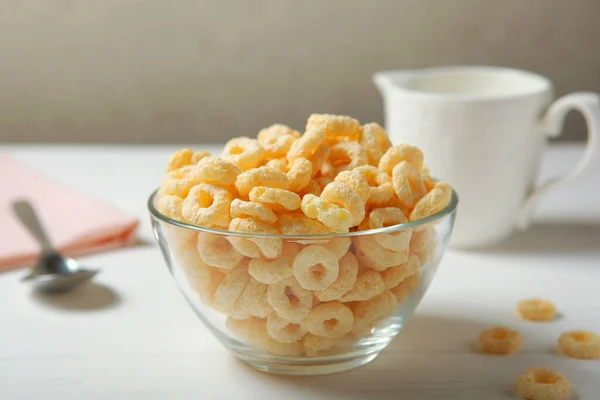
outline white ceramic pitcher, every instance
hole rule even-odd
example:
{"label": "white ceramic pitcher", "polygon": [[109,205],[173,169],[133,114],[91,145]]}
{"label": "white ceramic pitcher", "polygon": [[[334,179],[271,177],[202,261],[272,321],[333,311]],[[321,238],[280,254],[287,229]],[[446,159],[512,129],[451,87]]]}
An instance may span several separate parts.
{"label": "white ceramic pitcher", "polygon": [[[600,168],[600,95],[589,92],[579,92],[567,95],[552,103],[552,83],[545,77],[525,71],[498,67],[476,66],[457,66],[404,71],[390,71],[375,73],[374,81],[384,97],[386,127],[393,142],[415,144],[423,150],[432,175],[451,183],[457,190],[460,202],[451,245],[455,247],[478,247],[491,245],[507,237],[515,227],[526,228],[529,224],[531,212],[538,199],[551,189],[576,177],[591,168]],[[582,113],[587,123],[588,137],[587,148],[578,165],[565,177],[534,187],[542,153],[548,138],[560,135],[564,118],[571,109]]]}

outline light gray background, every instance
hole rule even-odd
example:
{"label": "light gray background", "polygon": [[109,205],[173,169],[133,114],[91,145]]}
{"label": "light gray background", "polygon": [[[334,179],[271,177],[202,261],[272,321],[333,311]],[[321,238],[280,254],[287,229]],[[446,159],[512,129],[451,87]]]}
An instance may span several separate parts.
{"label": "light gray background", "polygon": [[[557,95],[580,89],[600,91],[600,22],[600,1],[594,0],[422,0],[381,1],[209,0],[0,0],[0,141],[172,143],[222,142],[231,136],[254,135],[258,129],[278,121],[301,129],[310,112],[348,113],[364,122],[382,120],[382,100],[371,82],[371,74],[377,70],[455,64],[488,64],[525,68],[548,76],[555,82]],[[585,137],[581,116],[569,116],[566,136],[572,140]]]}

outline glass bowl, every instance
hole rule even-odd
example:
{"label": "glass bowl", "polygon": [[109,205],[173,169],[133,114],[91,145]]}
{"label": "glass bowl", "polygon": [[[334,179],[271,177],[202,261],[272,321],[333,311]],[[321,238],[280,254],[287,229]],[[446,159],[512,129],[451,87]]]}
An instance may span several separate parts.
{"label": "glass bowl", "polygon": [[311,375],[338,372],[358,367],[372,361],[391,342],[414,311],[433,279],[451,234],[458,198],[453,191],[451,203],[439,213],[419,221],[376,229],[337,234],[301,236],[261,235],[214,230],[191,225],[168,218],[154,207],[155,191],[148,202],[154,234],[177,286],[200,319],[222,344],[239,359],[260,370],[284,374]]}

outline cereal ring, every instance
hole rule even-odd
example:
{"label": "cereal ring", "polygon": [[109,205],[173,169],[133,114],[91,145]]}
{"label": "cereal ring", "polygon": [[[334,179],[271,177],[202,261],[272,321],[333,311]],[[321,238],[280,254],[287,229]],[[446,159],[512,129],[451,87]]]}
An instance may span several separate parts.
{"label": "cereal ring", "polygon": [[520,397],[527,400],[564,400],[570,397],[571,389],[571,384],[565,375],[560,372],[544,368],[536,367],[525,371],[521,374],[517,380],[517,392]]}
{"label": "cereal ring", "polygon": [[309,159],[312,165],[312,177],[314,178],[321,170],[331,151],[329,147],[325,144],[321,144],[314,152]]}
{"label": "cereal ring", "polygon": [[410,242],[410,252],[417,254],[423,251],[427,250],[435,236],[435,231],[433,227],[429,226],[425,228],[420,230],[414,230]]}
{"label": "cereal ring", "polygon": [[227,328],[244,342],[259,349],[275,355],[297,357],[303,355],[304,351],[301,341],[290,343],[280,343],[269,336],[266,326],[266,319],[252,317],[244,320],[237,320],[229,317],[226,322]]}
{"label": "cereal ring", "polygon": [[319,300],[324,302],[327,301],[337,300],[353,288],[356,282],[359,268],[358,262],[356,258],[352,253],[348,252],[339,261],[339,271],[338,278],[328,287],[326,289],[314,292],[315,297]]}
{"label": "cereal ring", "polygon": [[431,177],[428,167],[424,166],[423,167],[421,171],[421,176],[427,192],[431,191],[435,186],[437,182],[436,181],[433,177]]}
{"label": "cereal ring", "polygon": [[236,218],[255,217],[265,222],[270,223],[274,223],[277,221],[277,217],[275,213],[269,208],[263,204],[243,201],[239,199],[233,199],[230,206],[230,213],[231,217]]}
{"label": "cereal ring", "polygon": [[357,171],[353,170],[351,171],[342,171],[335,177],[334,181],[348,184],[350,187],[356,191],[366,204],[371,195],[371,189],[368,182],[362,174]]}
{"label": "cereal ring", "polygon": [[303,320],[309,314],[313,304],[313,295],[310,291],[303,289],[295,278],[291,277],[273,284],[270,284],[267,294],[268,301],[279,316],[292,322],[297,323]]}
{"label": "cereal ring", "polygon": [[229,213],[232,197],[231,193],[225,188],[205,183],[201,183],[193,187],[185,199],[182,203],[181,213],[184,220],[191,223],[199,226],[212,227],[227,227],[231,219]]}
{"label": "cereal ring", "polygon": [[185,198],[193,187],[202,182],[202,177],[197,167],[192,165],[187,165],[168,172],[164,180],[163,179],[162,189],[164,189],[164,194],[173,195],[183,198]]}
{"label": "cereal ring", "polygon": [[324,176],[322,176],[315,179],[315,180],[318,184],[321,190],[325,188],[328,184],[334,181],[334,179],[330,177]]}
{"label": "cereal ring", "polygon": [[593,332],[587,331],[576,330],[563,333],[558,340],[558,346],[561,353],[571,358],[584,359],[595,359],[600,358],[600,335]]}
{"label": "cereal ring", "polygon": [[246,287],[249,281],[249,275],[245,267],[238,267],[227,272],[215,291],[214,295],[213,308],[224,313],[229,313],[231,308],[232,308]]}
{"label": "cereal ring", "polygon": [[418,170],[413,165],[406,161],[402,161],[393,168],[392,173],[392,182],[395,193],[400,201],[410,208],[414,207],[417,202],[427,193],[425,186]]}
{"label": "cereal ring", "polygon": [[306,130],[318,130],[324,132],[327,137],[338,137],[340,136],[351,137],[357,136],[360,132],[361,128],[359,121],[348,116],[325,114],[313,114],[309,116],[306,126]]}
{"label": "cereal ring", "polygon": [[246,171],[256,167],[261,163],[265,155],[265,149],[259,144],[257,140],[246,137],[239,137],[230,140],[226,143],[221,158],[230,161],[239,166],[242,171]]}
{"label": "cereal ring", "polygon": [[249,194],[250,200],[257,203],[261,203],[269,205],[274,211],[279,212],[292,211],[300,208],[301,204],[300,196],[290,191],[282,189],[271,188],[263,186],[257,186],[252,189]]}
{"label": "cereal ring", "polygon": [[370,270],[366,270],[357,276],[354,286],[340,298],[341,302],[365,301],[381,294],[385,291],[385,284],[381,276],[378,272]]}
{"label": "cereal ring", "polygon": [[318,181],[312,180],[303,189],[297,192],[298,195],[302,198],[307,194],[311,194],[319,197],[322,191],[321,188],[317,182]]}
{"label": "cereal ring", "polygon": [[297,158],[301,157],[305,158],[310,159],[312,155],[316,152],[319,147],[323,142],[325,138],[324,132],[317,130],[307,130],[300,138],[295,140],[292,144],[291,147],[286,156],[289,162],[291,162]]}
{"label": "cereal ring", "polygon": [[362,129],[362,133],[360,142],[367,153],[369,164],[373,166],[377,166],[382,156],[392,145],[384,129],[378,123],[371,123],[363,125]]}
{"label": "cereal ring", "polygon": [[331,233],[331,232],[324,224],[314,219],[309,218],[300,212],[295,212],[291,213],[278,215],[277,227],[280,233],[284,235],[300,236],[305,235],[321,235]]}
{"label": "cereal ring", "polygon": [[480,333],[476,347],[479,352],[496,355],[506,355],[511,354],[519,350],[521,346],[521,336],[519,332],[503,327],[494,327],[489,329],[485,330]]}
{"label": "cereal ring", "polygon": [[391,267],[382,272],[381,275],[387,289],[391,289],[395,287],[401,283],[404,279],[418,272],[421,266],[418,256],[411,254],[407,262],[398,266]]}
{"label": "cereal ring", "polygon": [[356,335],[363,335],[371,331],[372,328],[386,318],[392,315],[396,309],[397,303],[395,296],[389,291],[384,291],[384,292],[366,301],[362,301],[355,304],[352,308],[354,319],[354,324],[351,332]]}
{"label": "cereal ring", "polygon": [[365,204],[360,195],[347,184],[340,182],[332,182],[325,187],[322,192],[320,197],[330,204],[337,205],[350,212],[353,217],[351,226],[357,226],[361,222],[365,215]]}
{"label": "cereal ring", "polygon": [[341,338],[332,339],[314,335],[307,333],[302,340],[304,350],[307,356],[311,357],[328,356],[338,354],[342,352],[347,351],[351,348],[355,340],[351,335],[347,335]]}
{"label": "cereal ring", "polygon": [[524,319],[530,321],[550,321],[555,319],[557,312],[555,306],[550,301],[542,299],[535,298],[519,301],[517,308],[518,314]]}
{"label": "cereal ring", "polygon": [[274,169],[282,172],[287,173],[288,169],[288,165],[287,160],[278,158],[280,159],[272,159],[268,161],[265,165],[266,167]]}
{"label": "cereal ring", "polygon": [[168,217],[172,219],[178,220],[182,220],[182,215],[181,211],[183,199],[177,196],[165,194],[156,198],[155,203],[156,208],[163,214]]}
{"label": "cereal ring", "polygon": [[[319,197],[307,193],[302,199],[301,204],[301,208],[304,214],[309,218],[316,219],[322,223],[333,232],[340,233],[348,232],[354,221],[352,214],[347,210],[336,205],[328,202]],[[356,195],[359,200],[361,199]]]}
{"label": "cereal ring", "polygon": [[[377,229],[401,224],[408,223],[408,219],[405,216],[402,211],[396,208],[389,207],[387,208],[379,208],[373,209],[369,215],[368,223],[369,229]],[[412,236],[412,229],[404,229],[396,232],[378,234],[374,235],[375,239],[379,244],[383,248],[397,252],[405,250],[409,247],[410,240]]]}
{"label": "cereal ring", "polygon": [[423,166],[423,159],[424,159],[422,151],[417,147],[405,144],[401,144],[389,148],[381,158],[378,165],[379,169],[391,175],[394,167],[403,161],[406,161],[414,166],[419,172]]}
{"label": "cereal ring", "polygon": [[422,219],[435,214],[444,209],[450,202],[452,195],[452,187],[446,183],[440,182],[418,202],[413,210],[410,214],[409,218],[410,222]]}
{"label": "cereal ring", "polygon": [[321,290],[325,289],[337,279],[339,272],[339,267],[338,260],[335,254],[321,246],[316,245],[312,245],[303,248],[296,256],[292,264],[292,270],[295,278],[304,289],[311,290]]}
{"label": "cereal ring", "polygon": [[210,152],[206,151],[197,151],[199,152],[194,152],[190,160],[191,164],[196,164],[202,159],[207,157],[211,157],[211,156]]}
{"label": "cereal ring", "polygon": [[300,324],[293,323],[280,317],[275,311],[267,317],[266,327],[268,334],[275,340],[281,343],[293,343],[303,338],[306,333],[306,329]]}
{"label": "cereal ring", "polygon": [[167,164],[166,171],[167,173],[185,166],[192,164],[191,160],[193,153],[192,149],[187,148],[179,150],[172,155]]}
{"label": "cereal ring", "polygon": [[[245,243],[252,242],[257,245],[260,250],[260,253],[266,258],[276,258],[281,254],[283,243],[282,239],[274,237],[261,237],[257,236],[252,238],[232,237],[227,238],[229,241],[239,252],[242,247],[239,243]],[[277,235],[278,233],[277,229],[267,223],[251,218],[234,218],[229,225],[228,231],[235,232],[251,233],[259,235]],[[244,250],[249,251],[247,247]]]}
{"label": "cereal ring", "polygon": [[292,266],[295,256],[299,253],[299,248],[297,244],[289,242],[283,243],[282,255],[271,261],[264,260],[257,258],[250,260],[248,270],[251,276],[259,282],[267,284],[276,283],[293,276]]}
{"label": "cereal ring", "polygon": [[224,277],[224,274],[216,268],[209,266],[202,261],[195,246],[185,246],[175,257],[177,264],[183,271],[191,288],[197,293],[201,301],[208,305],[212,305],[214,298],[214,293]]}
{"label": "cereal ring", "polygon": [[352,330],[354,321],[354,317],[352,311],[345,305],[337,301],[323,303],[313,308],[302,324],[308,331],[314,335],[329,338],[340,338],[344,336]]}
{"label": "cereal ring", "polygon": [[391,180],[388,174],[378,169],[377,167],[369,165],[360,166],[352,170],[361,174],[366,180],[370,188],[371,193],[369,199],[368,204],[376,206],[382,206],[389,202],[394,195],[394,191]]}
{"label": "cereal ring", "polygon": [[201,259],[207,264],[211,266],[223,269],[233,269],[243,260],[244,256],[234,249],[227,239],[219,235],[198,233],[197,249]]}
{"label": "cereal ring", "polygon": [[208,156],[200,159],[196,164],[200,182],[209,183],[227,187],[232,189],[238,176],[241,172],[240,168],[235,164],[220,158]]}
{"label": "cereal ring", "polygon": [[409,254],[409,247],[407,246],[402,250],[397,252],[386,249],[381,246],[373,235],[365,235],[357,238],[356,241],[358,249],[363,253],[365,257],[369,262],[367,266],[368,267],[377,271],[383,271],[388,268],[402,264],[408,260]]}
{"label": "cereal ring", "polygon": [[415,292],[419,285],[420,277],[418,273],[413,273],[415,274],[409,276],[402,280],[399,284],[389,290],[396,297],[398,305],[403,302],[403,301]]}
{"label": "cereal ring", "polygon": [[241,196],[248,196],[253,187],[262,186],[273,188],[284,189],[289,189],[289,179],[286,174],[275,169],[264,166],[240,173],[235,182],[235,186]]}
{"label": "cereal ring", "polygon": [[304,158],[300,157],[291,162],[287,175],[290,181],[289,190],[293,192],[297,192],[304,188],[308,185],[311,180],[312,174],[312,165],[310,161]]}
{"label": "cereal ring", "polygon": [[334,238],[321,245],[326,249],[332,252],[338,260],[342,258],[347,252],[351,244],[351,238],[338,237],[340,238]]}
{"label": "cereal ring", "polygon": [[247,284],[239,297],[229,311],[229,316],[238,319],[244,319],[253,316],[264,318],[266,318],[273,310],[269,303],[265,301],[268,288],[269,287],[265,284],[257,282],[250,278]]}
{"label": "cereal ring", "polygon": [[279,124],[274,124],[267,128],[262,129],[257,136],[258,143],[265,149],[265,158],[272,159],[285,157],[295,139],[300,137],[300,133],[285,125]]}
{"label": "cereal ring", "polygon": [[353,142],[340,142],[331,147],[329,156],[321,169],[323,175],[334,177],[342,171],[351,170],[356,167],[366,165],[368,164],[368,159],[364,148],[359,143]]}

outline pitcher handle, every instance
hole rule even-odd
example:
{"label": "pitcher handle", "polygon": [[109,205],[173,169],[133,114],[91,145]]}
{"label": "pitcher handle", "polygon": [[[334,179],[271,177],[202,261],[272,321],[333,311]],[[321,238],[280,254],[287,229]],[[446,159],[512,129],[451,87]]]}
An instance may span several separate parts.
{"label": "pitcher handle", "polygon": [[540,198],[552,190],[569,182],[588,170],[600,160],[600,95],[590,92],[576,92],[563,96],[552,103],[543,119],[543,126],[547,135],[552,138],[560,136],[565,118],[568,112],[572,110],[577,110],[584,116],[587,127],[587,142],[585,150],[577,165],[564,177],[549,180],[533,190],[526,198],[517,218],[517,227],[524,230],[530,226],[533,211]]}

